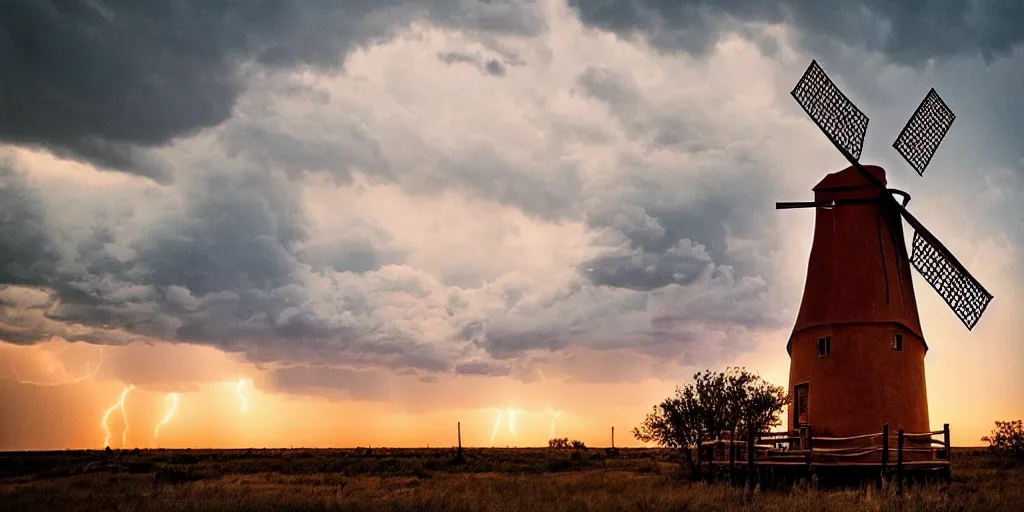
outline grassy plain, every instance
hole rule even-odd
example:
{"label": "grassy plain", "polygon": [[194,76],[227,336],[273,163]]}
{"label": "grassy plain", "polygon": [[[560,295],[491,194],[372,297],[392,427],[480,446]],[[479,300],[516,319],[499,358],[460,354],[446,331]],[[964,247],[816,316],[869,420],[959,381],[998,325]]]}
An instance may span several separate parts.
{"label": "grassy plain", "polygon": [[803,484],[789,491],[746,491],[729,485],[681,482],[672,452],[631,448],[612,456],[603,450],[493,449],[466,449],[464,465],[451,464],[454,451],[433,449],[382,449],[364,450],[172,450],[0,453],[0,510],[23,511],[48,510],[73,512],[112,511],[319,511],[338,510],[371,511],[411,510],[418,511],[637,511],[722,510],[847,511],[1024,510],[1024,465],[997,458],[979,449],[954,449],[953,483],[915,486],[898,498],[892,488],[815,489]]}

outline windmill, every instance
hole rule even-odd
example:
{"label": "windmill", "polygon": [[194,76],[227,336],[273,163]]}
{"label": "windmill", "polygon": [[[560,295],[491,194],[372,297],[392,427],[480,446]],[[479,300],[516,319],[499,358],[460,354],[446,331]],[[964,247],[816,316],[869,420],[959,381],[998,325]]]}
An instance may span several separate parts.
{"label": "windmill", "polygon": [[[791,356],[790,387],[794,400],[789,419],[792,431],[811,426],[816,436],[853,436],[878,431],[883,423],[912,432],[930,431],[923,359],[928,348],[920,324],[910,267],[917,270],[969,330],[973,329],[993,297],[950,252],[906,207],[911,197],[903,191],[887,187],[884,168],[860,163],[869,119],[834,84],[814,60],[791,93],[794,98],[851,165],[845,169],[828,175],[814,188],[815,202],[776,203],[776,209],[815,208],[815,229],[802,302],[787,348]],[[934,89],[930,90],[892,145],[921,177],[956,117]],[[911,256],[907,254],[902,220],[914,230]]]}

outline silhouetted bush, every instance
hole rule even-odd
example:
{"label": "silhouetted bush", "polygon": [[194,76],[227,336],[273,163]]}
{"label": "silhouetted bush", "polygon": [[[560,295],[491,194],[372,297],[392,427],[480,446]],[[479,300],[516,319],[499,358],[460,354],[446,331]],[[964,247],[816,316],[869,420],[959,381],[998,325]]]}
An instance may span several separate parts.
{"label": "silhouetted bush", "polygon": [[568,438],[553,438],[549,440],[548,447],[554,449],[568,449],[570,445]]}
{"label": "silhouetted bush", "polygon": [[1021,419],[1014,421],[995,421],[996,426],[992,431],[991,435],[983,437],[982,440],[989,443],[989,450],[995,453],[1014,457],[1024,459],[1024,423]]}

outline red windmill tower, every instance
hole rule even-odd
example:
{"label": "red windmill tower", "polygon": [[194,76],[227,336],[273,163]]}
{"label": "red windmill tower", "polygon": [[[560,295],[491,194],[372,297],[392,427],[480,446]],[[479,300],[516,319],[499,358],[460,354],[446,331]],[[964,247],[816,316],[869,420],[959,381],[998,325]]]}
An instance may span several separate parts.
{"label": "red windmill tower", "polygon": [[[928,347],[921,327],[910,270],[913,265],[970,330],[977,323],[992,297],[936,237],[905,209],[910,195],[888,187],[884,169],[859,163],[869,119],[835,85],[813,60],[791,94],[851,165],[846,169],[828,175],[814,187],[814,202],[776,204],[777,209],[815,208],[815,228],[802,303],[787,348],[791,358],[789,385],[794,400],[788,417],[791,432],[810,426],[815,436],[846,437],[878,432],[883,424],[910,432],[930,431],[925,375],[924,358]],[[956,117],[932,88],[893,145],[920,176]],[[901,217],[914,229],[912,256],[907,254]]]}

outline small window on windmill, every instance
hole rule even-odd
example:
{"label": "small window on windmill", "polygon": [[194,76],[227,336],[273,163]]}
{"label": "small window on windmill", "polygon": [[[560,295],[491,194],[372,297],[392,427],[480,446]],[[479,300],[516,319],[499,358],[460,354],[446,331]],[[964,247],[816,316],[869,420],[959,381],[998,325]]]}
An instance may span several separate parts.
{"label": "small window on windmill", "polygon": [[897,351],[903,351],[903,334],[894,334],[893,339],[893,349]]}
{"label": "small window on windmill", "polygon": [[831,350],[831,336],[824,336],[817,339],[818,357],[826,357],[830,356]]}

